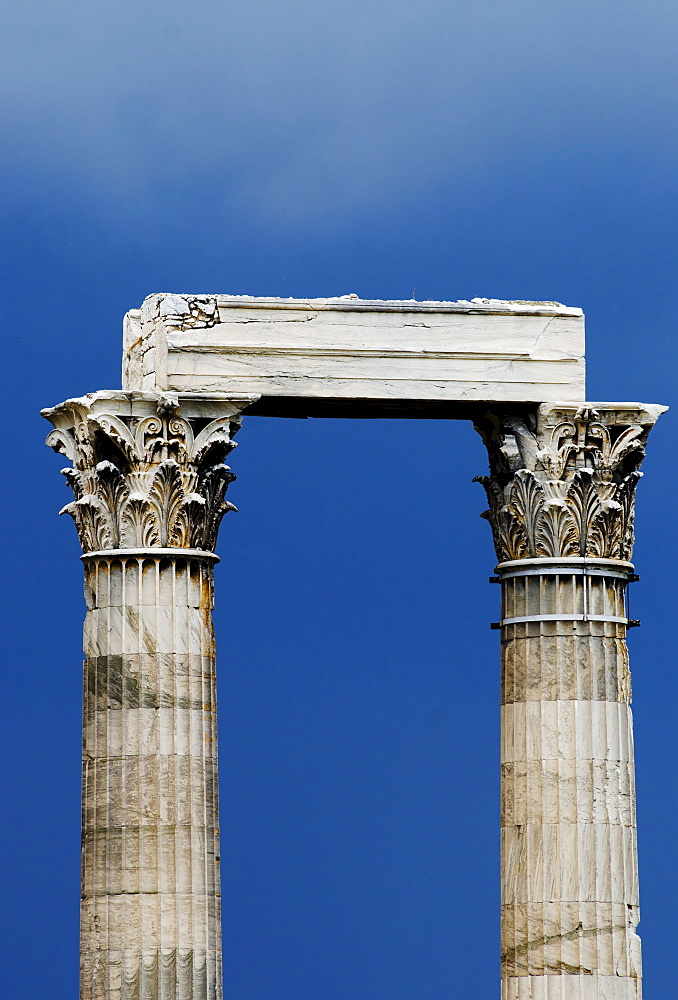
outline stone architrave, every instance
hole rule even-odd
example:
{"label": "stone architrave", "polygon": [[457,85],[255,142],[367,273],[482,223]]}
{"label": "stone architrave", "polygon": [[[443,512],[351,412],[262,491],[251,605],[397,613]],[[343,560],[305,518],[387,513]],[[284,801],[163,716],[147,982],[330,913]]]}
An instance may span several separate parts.
{"label": "stone architrave", "polygon": [[635,404],[561,404],[544,404],[533,411],[497,407],[476,421],[490,454],[490,477],[478,477],[486,488],[502,591],[501,853],[502,871],[502,1000],[641,1000],[641,983],[634,775],[630,677],[627,646],[627,583],[634,579],[632,556],[635,491],[648,433],[664,407]]}
{"label": "stone architrave", "polygon": [[218,1000],[222,997],[215,654],[212,624],[214,547],[221,518],[232,506],[224,497],[233,475],[222,461],[233,447],[241,410],[253,399],[178,398],[169,394],[99,392],[42,412],[55,425],[47,443],[73,463],[64,472],[76,498],[63,509],[74,518],[83,551],[87,613],[85,624],[81,932],[81,1000]]}
{"label": "stone architrave", "polygon": [[518,302],[484,299],[455,302],[429,302],[364,300],[355,295],[309,300],[226,295],[210,296],[157,294],[149,296],[140,308],[125,316],[122,385],[128,390],[261,394],[268,402],[268,413],[288,413],[292,401],[303,399],[311,405],[334,400],[343,404],[392,403],[417,400],[435,404],[493,401],[585,399],[584,318],[581,310],[553,302]]}

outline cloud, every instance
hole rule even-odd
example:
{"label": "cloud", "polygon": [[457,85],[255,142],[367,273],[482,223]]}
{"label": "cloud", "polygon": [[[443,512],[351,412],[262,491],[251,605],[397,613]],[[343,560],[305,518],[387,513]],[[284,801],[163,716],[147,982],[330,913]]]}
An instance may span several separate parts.
{"label": "cloud", "polygon": [[659,159],[675,151],[675,137],[667,135],[666,122],[676,119],[675,52],[678,9],[674,3],[586,0],[564,3],[547,0],[424,0],[418,5],[402,0],[345,0],[330,5],[324,0],[221,0],[116,2],[25,0],[4,9],[0,77],[4,99],[4,173],[20,178],[25,170],[83,180],[109,199],[143,198],[160,185],[209,185],[217,202],[272,219],[338,211],[355,212],[446,181],[458,183],[512,160],[579,152],[583,165],[595,149],[646,148]]}

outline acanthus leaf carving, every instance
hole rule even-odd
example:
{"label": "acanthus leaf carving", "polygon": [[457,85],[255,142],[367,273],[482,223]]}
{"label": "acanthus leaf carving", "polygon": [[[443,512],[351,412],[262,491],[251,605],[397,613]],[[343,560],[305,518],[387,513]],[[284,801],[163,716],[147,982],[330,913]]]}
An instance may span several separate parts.
{"label": "acanthus leaf carving", "polygon": [[560,558],[581,557],[630,560],[633,546],[634,497],[647,436],[664,407],[633,404],[583,406],[565,403],[540,405],[531,414],[508,410],[487,412],[476,424],[489,450],[490,477],[477,477],[486,490],[490,509],[483,515],[491,522],[498,560],[506,561],[540,557]]}
{"label": "acanthus leaf carving", "polygon": [[544,489],[538,479],[525,469],[516,472],[508,506],[508,513],[512,521],[512,541],[515,540],[514,549],[521,552],[520,558],[527,558],[536,556],[536,536],[544,505]]}
{"label": "acanthus leaf carving", "polygon": [[205,499],[193,519],[192,545],[202,548],[210,548],[215,545],[219,527],[224,514],[231,510],[236,511],[236,507],[224,498],[229,485],[236,477],[224,464],[213,466],[206,471],[200,482],[200,496]]}
{"label": "acanthus leaf carving", "polygon": [[535,530],[536,540],[536,554],[541,557],[553,558],[560,556],[570,557],[578,555],[578,536],[577,527],[566,500],[561,496],[553,495],[544,501],[542,517],[538,519]]}
{"label": "acanthus leaf carving", "polygon": [[235,476],[222,460],[235,446],[232,438],[240,426],[240,413],[251,400],[214,400],[215,417],[187,417],[182,414],[178,398],[170,394],[149,398],[151,394],[137,394],[139,403],[110,413],[105,404],[114,394],[101,393],[65,403],[44,413],[56,425],[46,443],[72,460],[74,468],[63,470],[75,498],[61,510],[73,517],[84,552],[112,549],[161,548],[193,548],[212,551],[216,543],[219,524],[225,512],[236,509],[224,497]]}

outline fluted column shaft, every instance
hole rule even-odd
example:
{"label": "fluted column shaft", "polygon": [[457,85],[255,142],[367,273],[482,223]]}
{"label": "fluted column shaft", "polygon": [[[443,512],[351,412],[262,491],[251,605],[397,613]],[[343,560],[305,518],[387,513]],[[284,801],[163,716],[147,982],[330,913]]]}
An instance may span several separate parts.
{"label": "fluted column shaft", "polygon": [[102,392],[63,403],[42,413],[55,425],[47,443],[70,459],[73,467],[64,471],[75,498],[63,509],[74,518],[84,553],[86,604],[84,701],[80,1000],[218,1000],[222,999],[215,661],[212,621],[214,548],[221,518],[232,506],[224,496],[234,477],[222,459],[232,450],[242,411],[251,400],[116,392]]}
{"label": "fluted column shaft", "polygon": [[639,915],[630,676],[626,642],[628,581],[633,578],[632,555],[635,493],[648,434],[664,407],[635,404],[581,404],[563,402],[522,409],[508,407],[483,413],[476,424],[488,448],[491,475],[480,479],[486,489],[502,593],[501,638],[502,663],[501,754],[501,992],[502,1000],[641,1000],[640,941],[636,933]]}
{"label": "fluted column shaft", "polygon": [[85,666],[84,698],[81,951],[83,955],[81,993],[84,1000],[171,1000],[221,997],[221,961],[215,665],[212,623],[212,558],[180,551],[163,555],[108,553],[85,557],[87,612],[84,632]]}
{"label": "fluted column shaft", "polygon": [[502,910],[501,928],[503,1000],[637,1000],[640,996],[640,941],[634,930],[639,920],[632,729],[626,627],[625,589],[632,567],[619,562],[536,560],[506,563],[498,568],[502,581],[502,725],[501,740],[502,799],[501,818]]}

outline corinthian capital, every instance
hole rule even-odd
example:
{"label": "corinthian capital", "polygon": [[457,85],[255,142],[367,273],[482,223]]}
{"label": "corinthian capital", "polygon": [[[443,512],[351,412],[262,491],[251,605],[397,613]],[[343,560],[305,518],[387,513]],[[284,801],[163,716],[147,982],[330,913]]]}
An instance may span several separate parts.
{"label": "corinthian capital", "polygon": [[119,548],[177,547],[213,551],[222,515],[234,506],[224,499],[229,484],[235,477],[222,461],[235,446],[232,439],[241,424],[240,414],[256,397],[232,399],[135,392],[97,392],[41,411],[54,426],[46,443],[71,461],[73,467],[63,470],[75,498],[60,511],[73,516],[84,553]]}
{"label": "corinthian capital", "polygon": [[489,451],[490,475],[476,478],[485,487],[490,509],[483,515],[490,521],[499,562],[540,557],[562,558],[585,557],[630,561],[633,545],[634,497],[649,431],[666,407],[633,403],[548,403],[531,410],[515,407],[488,411],[475,423]]}

